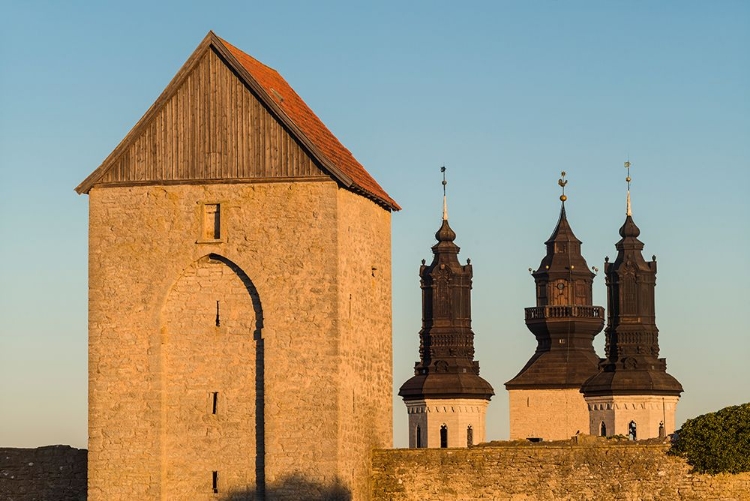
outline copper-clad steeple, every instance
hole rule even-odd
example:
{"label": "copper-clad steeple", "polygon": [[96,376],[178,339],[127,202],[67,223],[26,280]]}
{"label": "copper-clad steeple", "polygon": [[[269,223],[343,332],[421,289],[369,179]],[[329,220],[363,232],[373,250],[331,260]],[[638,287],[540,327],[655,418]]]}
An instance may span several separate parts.
{"label": "copper-clad steeple", "polygon": [[[606,357],[601,364],[601,371],[587,382],[581,390],[585,396],[646,394],[678,396],[683,390],[679,382],[666,372],[666,360],[659,357],[658,330],[655,320],[655,292],[657,265],[655,255],[648,263],[641,254],[645,244],[638,239],[640,231],[633,219],[630,197],[630,176],[628,171],[628,185],[626,219],[619,231],[621,238],[616,245],[618,253],[614,263],[606,257],[604,270],[606,277],[608,308],[605,351]],[[625,165],[629,169],[631,164],[627,161]]]}
{"label": "copper-clad steeple", "polygon": [[435,235],[437,242],[432,248],[433,259],[431,264],[426,265],[424,259],[419,272],[423,299],[422,328],[420,332],[420,361],[415,364],[414,376],[402,385],[398,394],[406,400],[433,398],[479,398],[489,400],[494,391],[490,384],[479,376],[479,363],[474,360],[474,334],[471,328],[471,294],[473,270],[469,260],[466,265],[459,264],[458,255],[460,249],[454,242],[456,235],[449,225],[445,192],[446,181],[443,176],[444,200],[442,224]]}
{"label": "copper-clad steeple", "polygon": [[520,372],[506,384],[507,390],[579,388],[583,382],[597,372],[599,359],[592,345],[594,336],[602,329],[604,321],[602,307],[592,305],[592,283],[595,275],[589,268],[581,253],[581,241],[576,238],[567,219],[564,188],[567,183],[564,171],[559,183],[563,190],[559,220],[552,234],[545,243],[547,252],[536,271],[532,271],[536,286],[536,306],[525,309],[525,319],[528,329],[535,335],[538,344],[535,353]]}

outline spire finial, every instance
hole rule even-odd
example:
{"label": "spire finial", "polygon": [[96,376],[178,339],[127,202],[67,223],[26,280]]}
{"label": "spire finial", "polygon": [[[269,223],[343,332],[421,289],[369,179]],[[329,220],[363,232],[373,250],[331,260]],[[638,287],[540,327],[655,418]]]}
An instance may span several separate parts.
{"label": "spire finial", "polygon": [[566,173],[567,172],[563,171],[561,173],[561,177],[558,181],[559,186],[562,188],[562,193],[560,197],[560,199],[563,203],[567,200],[567,196],[565,194],[565,187],[568,182],[569,181],[565,180]]}
{"label": "spire finial", "polygon": [[630,173],[630,168],[631,164],[629,160],[624,163],[624,166],[627,170],[627,175],[626,179],[627,185],[627,201],[626,216],[632,216],[631,204],[630,191],[630,184],[631,180]]}
{"label": "spire finial", "polygon": [[443,185],[443,214],[442,219],[447,222],[448,219],[447,201],[446,192],[446,186],[447,184],[445,172],[446,172],[446,167],[442,165],[441,170],[442,175],[443,173],[442,187]]}

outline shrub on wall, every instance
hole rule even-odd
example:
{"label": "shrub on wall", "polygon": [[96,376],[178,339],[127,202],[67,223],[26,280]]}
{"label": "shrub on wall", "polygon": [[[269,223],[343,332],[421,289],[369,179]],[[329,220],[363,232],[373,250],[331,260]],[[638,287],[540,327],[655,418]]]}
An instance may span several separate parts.
{"label": "shrub on wall", "polygon": [[703,473],[737,473],[750,470],[750,403],[727,407],[716,412],[703,415],[687,420],[677,433],[677,437],[669,453],[686,458],[696,471]]}

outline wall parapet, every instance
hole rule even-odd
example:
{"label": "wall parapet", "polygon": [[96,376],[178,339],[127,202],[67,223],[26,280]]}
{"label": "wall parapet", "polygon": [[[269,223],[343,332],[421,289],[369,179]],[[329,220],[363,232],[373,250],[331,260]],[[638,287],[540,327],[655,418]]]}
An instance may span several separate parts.
{"label": "wall parapet", "polygon": [[85,501],[87,494],[87,450],[61,445],[54,445],[31,449],[27,448],[0,448],[0,499],[16,501]]}
{"label": "wall parapet", "polygon": [[683,459],[667,455],[668,444],[612,443],[581,440],[578,444],[567,442],[532,444],[525,442],[494,442],[464,449],[394,449],[373,451],[371,501],[414,501],[428,499],[449,499],[459,501],[482,499],[587,500],[616,499],[622,501],[661,500],[750,500],[750,473],[709,475],[691,473],[691,468]]}

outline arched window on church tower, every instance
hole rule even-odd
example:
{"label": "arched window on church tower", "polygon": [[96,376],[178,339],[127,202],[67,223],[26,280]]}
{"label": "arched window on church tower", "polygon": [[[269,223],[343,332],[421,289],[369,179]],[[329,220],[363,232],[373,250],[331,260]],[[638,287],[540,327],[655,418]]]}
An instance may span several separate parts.
{"label": "arched window on church tower", "polygon": [[423,446],[422,442],[421,427],[417,424],[416,431],[416,448],[422,448]]}
{"label": "arched window on church tower", "polygon": [[471,425],[470,424],[467,428],[467,447],[472,447],[473,445],[473,429]]}
{"label": "arched window on church tower", "polygon": [[447,448],[448,446],[448,431],[447,427],[444,423],[441,427],[440,432],[440,447],[443,448]]}
{"label": "arched window on church tower", "polygon": [[635,421],[631,421],[628,426],[628,435],[630,439],[634,441],[637,440],[637,433],[636,435],[637,427]]}
{"label": "arched window on church tower", "polygon": [[607,435],[606,425],[604,421],[602,421],[600,427],[600,436],[604,437],[608,436]]}

